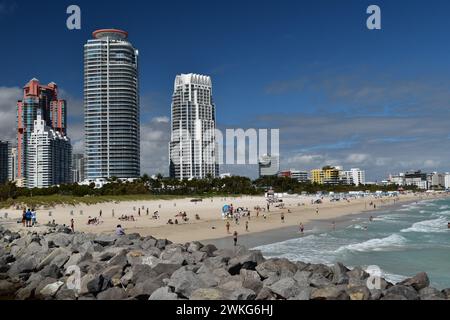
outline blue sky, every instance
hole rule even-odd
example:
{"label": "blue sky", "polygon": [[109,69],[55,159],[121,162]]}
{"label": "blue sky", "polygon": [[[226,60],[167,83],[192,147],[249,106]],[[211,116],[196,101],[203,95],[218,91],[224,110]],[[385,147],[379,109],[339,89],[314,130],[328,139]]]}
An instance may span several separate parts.
{"label": "blue sky", "polygon": [[[115,27],[128,31],[130,40],[140,52],[140,71],[143,153],[142,170],[150,173],[167,172],[167,143],[169,135],[167,119],[170,115],[170,101],[175,74],[192,72],[212,75],[219,128],[280,128],[282,168],[310,169],[326,164],[365,168],[370,179],[380,179],[392,172],[414,169],[449,171],[450,99],[450,43],[448,39],[450,23],[447,17],[450,7],[449,1],[373,1],[357,0],[273,1],[239,0],[159,1],[24,1],[0,0],[0,27],[3,45],[0,51],[0,134],[7,139],[14,136],[14,107],[22,86],[34,76],[45,83],[55,81],[62,90],[61,96],[70,102],[69,132],[77,151],[82,150],[82,126],[83,45],[95,29]],[[369,31],[366,27],[366,8],[371,4],[380,5],[382,13],[382,30]],[[66,27],[66,7],[71,4],[79,5],[82,12],[82,30],[69,31]],[[254,176],[257,168],[230,166],[222,170]]]}

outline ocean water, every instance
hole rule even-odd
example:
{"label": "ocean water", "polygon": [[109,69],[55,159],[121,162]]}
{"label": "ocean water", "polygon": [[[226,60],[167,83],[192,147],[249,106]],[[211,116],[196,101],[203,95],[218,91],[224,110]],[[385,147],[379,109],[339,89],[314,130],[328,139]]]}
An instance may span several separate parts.
{"label": "ocean water", "polygon": [[427,272],[430,278],[431,285],[439,289],[450,288],[450,231],[446,225],[450,220],[450,199],[430,201],[426,200],[410,204],[406,204],[394,209],[378,212],[371,223],[367,217],[359,217],[354,219],[351,224],[341,228],[337,225],[335,230],[320,231],[314,230],[298,236],[298,238],[257,247],[267,257],[284,257],[289,259],[313,263],[332,264],[339,261],[348,266],[378,266],[381,270],[384,277],[394,283],[423,271]]}

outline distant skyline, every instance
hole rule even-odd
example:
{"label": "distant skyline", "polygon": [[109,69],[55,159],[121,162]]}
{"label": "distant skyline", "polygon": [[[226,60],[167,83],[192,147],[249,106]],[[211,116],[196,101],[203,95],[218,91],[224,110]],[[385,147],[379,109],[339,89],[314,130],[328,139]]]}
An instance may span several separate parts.
{"label": "distant skyline", "polygon": [[[74,152],[83,151],[83,46],[94,30],[102,28],[119,28],[127,31],[131,42],[140,50],[141,140],[141,173],[168,175],[168,143],[170,139],[170,107],[174,77],[181,73],[198,73],[211,76],[218,128],[280,128],[280,169],[310,170],[327,164],[365,169],[367,181],[384,179],[388,174],[415,169],[430,171],[450,171],[450,44],[447,40],[450,29],[448,17],[450,3],[444,0],[424,1],[367,1],[363,0],[269,1],[219,1],[173,2],[129,0],[123,5],[107,1],[49,1],[43,2],[0,0],[0,21],[3,49],[0,53],[0,139],[14,141],[16,125],[16,103],[22,94],[22,87],[35,76],[43,83],[56,82],[60,89],[60,97],[68,102],[68,134],[74,145]],[[73,3],[79,5],[82,12],[82,30],[69,31],[66,27],[66,8]],[[366,28],[366,8],[371,4],[380,5],[382,13],[382,30],[370,31]],[[221,166],[221,171],[257,177],[257,166]]]}

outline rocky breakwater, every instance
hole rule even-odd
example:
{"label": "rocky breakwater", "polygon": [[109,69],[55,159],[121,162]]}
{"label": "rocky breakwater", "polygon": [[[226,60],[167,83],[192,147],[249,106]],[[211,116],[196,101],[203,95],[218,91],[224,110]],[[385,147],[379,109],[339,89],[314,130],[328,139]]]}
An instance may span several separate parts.
{"label": "rocky breakwater", "polygon": [[359,267],[350,270],[338,262],[332,266],[294,262],[284,259],[265,259],[259,251],[252,251],[242,247],[231,249],[218,249],[213,245],[204,245],[198,242],[175,244],[165,239],[156,239],[150,236],[142,238],[138,233],[121,236],[72,233],[66,227],[57,226],[39,234],[24,230],[19,233],[9,231],[0,226],[0,299],[79,299],[118,300],[125,299],[154,300],[183,299],[202,300],[206,299],[257,300],[287,299],[292,300],[326,299],[349,300],[435,300],[450,299],[450,289],[440,290],[430,287],[427,275],[422,273],[395,285],[381,278],[377,289],[369,289],[367,285],[369,274]]}

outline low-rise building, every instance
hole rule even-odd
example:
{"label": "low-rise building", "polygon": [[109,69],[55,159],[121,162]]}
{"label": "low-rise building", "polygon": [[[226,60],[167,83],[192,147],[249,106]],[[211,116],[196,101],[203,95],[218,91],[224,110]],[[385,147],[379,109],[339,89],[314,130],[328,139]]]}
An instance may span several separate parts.
{"label": "low-rise building", "polygon": [[329,184],[336,185],[341,183],[341,176],[340,171],[337,167],[326,166],[321,169],[315,169],[311,170],[311,181],[312,183],[323,184]]}

